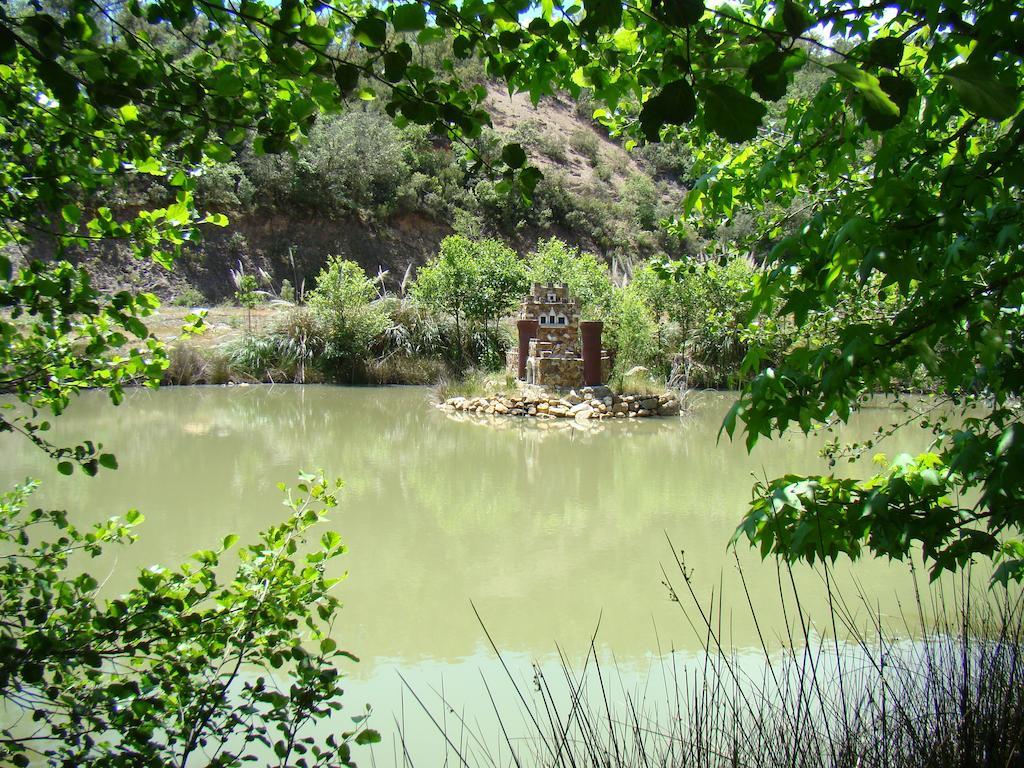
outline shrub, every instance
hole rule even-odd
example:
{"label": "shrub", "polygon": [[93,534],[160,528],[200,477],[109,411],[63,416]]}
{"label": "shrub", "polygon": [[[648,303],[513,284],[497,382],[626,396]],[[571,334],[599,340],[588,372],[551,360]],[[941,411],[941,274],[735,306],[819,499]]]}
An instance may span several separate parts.
{"label": "shrub", "polygon": [[307,371],[323,353],[325,346],[325,333],[322,324],[317,321],[317,316],[307,307],[292,307],[277,316],[268,328],[266,334],[272,340],[282,358],[294,362],[295,374],[294,379],[296,383],[307,383]]}
{"label": "shrub", "polygon": [[[480,333],[478,326],[494,322],[513,308],[528,287],[527,269],[512,250],[493,240],[473,241],[456,234],[442,241],[439,255],[419,271],[412,288],[413,297],[430,310],[450,315],[454,319],[460,365],[465,363],[467,340],[471,348],[470,357],[489,366],[494,363],[489,357],[500,340]],[[468,341],[463,330],[468,330],[471,335]]]}
{"label": "shrub", "polygon": [[228,212],[244,211],[251,208],[256,191],[255,186],[242,167],[234,162],[213,164],[202,169],[202,173],[196,178],[196,196],[197,204],[207,209]]}
{"label": "shrub", "polygon": [[364,306],[375,297],[376,291],[373,283],[359,264],[336,255],[331,255],[317,276],[314,289],[308,292],[306,299],[308,306],[317,314],[341,313]]}
{"label": "shrub", "polygon": [[203,306],[206,302],[205,298],[195,287],[188,286],[172,298],[170,302],[172,306],[191,307]]}
{"label": "shrub", "polygon": [[616,372],[625,371],[636,366],[642,366],[664,374],[664,360],[658,342],[657,324],[653,315],[639,294],[628,287],[616,292],[615,306],[606,337],[608,346],[616,352]]}
{"label": "shrub", "polygon": [[[117,768],[190,764],[241,765],[263,749],[284,759],[308,751],[307,740],[340,706],[342,676],[336,666],[346,654],[327,636],[340,605],[330,591],[336,580],[327,577],[327,567],[346,550],[337,533],[325,532],[312,550],[306,545],[310,530],[336,503],[337,486],[310,474],[286,500],[290,517],[266,530],[235,556],[227,554],[238,538],[229,535],[215,548],[198,552],[179,568],[149,568],[138,573],[138,585],[111,601],[97,599],[98,580],[83,570],[83,555],[98,556],[108,547],[129,544],[142,517],[137,511],[83,528],[70,524],[67,512],[43,510],[27,503],[38,484],[27,483],[0,497],[0,543],[6,556],[0,574],[0,599],[4,621],[0,674],[7,713],[33,723],[19,734],[0,731],[0,759],[6,765],[93,765]],[[360,718],[353,731],[318,741],[312,752],[331,764],[350,763],[351,746],[381,740]],[[286,659],[287,681],[281,686],[273,683]]]}
{"label": "shrub", "polygon": [[183,342],[170,348],[168,352],[168,367],[164,370],[163,384],[187,386],[204,382],[207,378],[207,364],[202,353],[191,344]]}
{"label": "shrub", "polygon": [[766,365],[778,358],[792,341],[791,330],[778,321],[766,319],[755,325],[747,322],[750,306],[746,294],[752,287],[757,271],[752,263],[742,258],[734,258],[723,264],[716,263],[674,262],[669,265],[670,278],[661,277],[653,264],[646,264],[636,271],[630,287],[643,301],[657,320],[657,334],[662,346],[662,365],[683,370],[690,386],[736,386],[741,382],[740,366],[750,347],[755,344],[766,353]]}
{"label": "shrub", "polygon": [[583,319],[603,319],[611,313],[613,300],[613,287],[607,266],[593,254],[581,253],[556,237],[538,243],[535,251],[528,255],[528,276],[531,283],[564,283],[579,303]]}
{"label": "shrub", "polygon": [[287,349],[282,348],[277,339],[271,336],[248,334],[222,346],[220,350],[233,377],[259,381],[290,381],[294,379],[296,360]]}
{"label": "shrub", "polygon": [[389,326],[388,316],[382,308],[372,303],[363,306],[352,308],[345,312],[333,312],[317,317],[317,321],[321,324],[324,342],[320,357],[315,361],[317,366],[330,381],[357,383],[365,380],[367,363],[372,359],[371,350],[378,339]]}
{"label": "shrub", "polygon": [[428,385],[435,384],[443,379],[448,369],[442,360],[417,356],[391,355],[382,359],[370,361],[366,369],[368,383],[377,384]]}
{"label": "shrub", "polygon": [[587,159],[591,166],[596,166],[600,157],[600,143],[598,138],[592,130],[583,128],[578,128],[570,135],[569,144],[572,149]]}

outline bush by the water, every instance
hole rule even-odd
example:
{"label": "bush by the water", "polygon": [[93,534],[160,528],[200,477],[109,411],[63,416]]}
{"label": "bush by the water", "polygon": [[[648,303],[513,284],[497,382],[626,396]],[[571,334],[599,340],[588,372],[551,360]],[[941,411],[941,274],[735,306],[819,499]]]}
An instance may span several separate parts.
{"label": "bush by the water", "polygon": [[[827,342],[843,319],[894,308],[865,303],[857,296],[840,296],[832,314],[815,314],[798,330],[789,322],[770,318],[750,323],[751,292],[761,271],[751,260],[739,257],[722,262],[654,260],[637,266],[630,279],[615,280],[605,261],[554,238],[538,242],[534,250],[523,257],[499,241],[454,235],[443,240],[438,255],[403,285],[409,289],[401,296],[389,294],[380,277],[370,278],[357,263],[331,255],[301,307],[284,301],[266,326],[205,354],[210,360],[196,360],[197,351],[177,350],[165,379],[169,384],[208,381],[215,368],[221,380],[324,381],[343,383],[422,383],[459,377],[466,370],[496,371],[504,366],[506,352],[515,342],[513,326],[505,322],[532,283],[564,283],[579,303],[581,319],[605,321],[604,346],[612,352],[617,377],[640,365],[662,384],[683,388],[734,388],[777,360],[795,344]],[[913,386],[915,371],[906,371],[906,383]]]}

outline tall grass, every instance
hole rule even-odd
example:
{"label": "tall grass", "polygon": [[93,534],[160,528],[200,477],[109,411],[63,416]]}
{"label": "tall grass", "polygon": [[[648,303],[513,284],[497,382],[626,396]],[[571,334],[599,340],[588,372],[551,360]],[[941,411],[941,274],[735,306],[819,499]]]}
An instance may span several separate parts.
{"label": "tall grass", "polygon": [[[725,645],[721,594],[710,609],[703,609],[682,562],[678,561],[682,595],[665,579],[673,597],[682,605],[702,641],[703,651],[696,663],[671,656],[662,662],[659,692],[616,689],[617,671],[602,662],[594,641],[582,666],[575,669],[563,654],[557,681],[535,666],[532,689],[520,684],[487,634],[507,674],[507,681],[483,682],[499,724],[499,734],[466,733],[472,726],[457,718],[449,734],[453,708],[446,719],[430,717],[442,729],[454,759],[450,764],[621,768],[641,766],[816,768],[928,768],[1024,765],[1024,609],[1021,596],[1004,591],[979,596],[966,587],[951,594],[920,596],[905,629],[921,624],[918,633],[892,632],[878,615],[865,626],[855,619],[858,611],[829,585],[831,615],[825,617],[827,632],[821,634],[803,610],[792,579],[781,565],[780,596],[792,621],[782,651],[772,651],[762,637],[756,660]],[[493,685],[511,684],[524,716],[525,737],[509,712],[494,703]],[[745,594],[760,637],[761,628],[750,592]],[[415,760],[415,744],[403,744],[403,750]]]}
{"label": "tall grass", "polygon": [[282,343],[280,338],[260,335],[247,335],[224,346],[221,351],[230,370],[244,377],[260,381],[294,381],[297,361],[290,348]]}
{"label": "tall grass", "polygon": [[518,393],[520,389],[518,380],[513,376],[505,372],[491,372],[472,369],[458,377],[442,379],[437,386],[437,398],[442,401],[455,397],[480,397],[498,395],[510,395]]}

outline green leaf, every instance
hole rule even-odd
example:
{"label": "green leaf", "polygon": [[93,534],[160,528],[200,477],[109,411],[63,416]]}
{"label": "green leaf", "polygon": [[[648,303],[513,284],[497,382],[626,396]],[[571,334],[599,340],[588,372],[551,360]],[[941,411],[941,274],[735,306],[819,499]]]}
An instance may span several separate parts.
{"label": "green leaf", "polygon": [[240,95],[244,89],[244,84],[240,77],[231,69],[226,68],[216,71],[210,83],[210,87],[218,94],[227,97],[234,97]]}
{"label": "green leaf", "polygon": [[70,104],[79,96],[78,85],[76,79],[53,61],[45,60],[37,65],[37,74],[61,104],[61,108],[66,111],[70,110]]}
{"label": "green leaf", "polygon": [[866,118],[869,114],[882,115],[898,119],[901,111],[897,105],[882,89],[878,78],[851,64],[841,62],[828,66],[844,80],[854,86],[864,99]]}
{"label": "green leaf", "polygon": [[747,141],[754,138],[763,118],[767,111],[765,105],[742,93],[731,86],[716,84],[701,88],[705,125],[720,136],[731,142]]}
{"label": "green leaf", "polygon": [[239,538],[236,534],[228,534],[223,538],[222,543],[222,549],[225,550],[229,549],[236,544]]}
{"label": "green leaf", "polygon": [[17,55],[17,39],[11,31],[4,26],[0,25],[0,64],[8,65],[13,63]]}
{"label": "green leaf", "polygon": [[501,153],[502,161],[510,168],[520,168],[526,163],[527,157],[526,153],[520,144],[516,143],[509,143],[504,146]]}
{"label": "green leaf", "polygon": [[445,32],[443,28],[439,27],[425,27],[417,36],[417,43],[421,46],[428,45],[445,39]]}
{"label": "green leaf", "polygon": [[107,469],[116,470],[118,467],[118,463],[115,456],[109,453],[102,453],[99,457],[99,461],[100,465]]}
{"label": "green leaf", "polygon": [[352,32],[354,39],[366,48],[375,49],[383,46],[387,36],[387,25],[385,19],[375,16],[369,16],[361,19],[353,26]]}
{"label": "green leaf", "polygon": [[882,75],[879,79],[879,83],[882,89],[898,107],[899,114],[895,115],[875,109],[871,103],[865,101],[864,108],[865,120],[873,130],[886,130],[898,124],[906,113],[911,99],[916,95],[916,90],[912,82],[900,76],[890,75]]}
{"label": "green leaf", "polygon": [[622,5],[620,0],[583,0],[585,14],[578,27],[585,35],[592,36],[602,29],[617,29],[622,23]]}
{"label": "green leaf", "polygon": [[355,736],[355,743],[360,746],[364,745],[380,743],[381,741],[381,737],[379,733],[372,729],[365,729]]}
{"label": "green leaf", "polygon": [[392,14],[392,24],[396,32],[413,31],[424,30],[427,20],[426,11],[422,4],[418,3],[411,3],[394,7]]}
{"label": "green leaf", "polygon": [[750,76],[753,90],[762,98],[774,101],[781,99],[785,94],[789,84],[788,73],[800,68],[806,62],[807,54],[803,48],[797,48],[789,52],[774,51],[750,66],[748,72]]}
{"label": "green leaf", "polygon": [[311,45],[322,48],[330,44],[334,38],[334,34],[330,28],[320,24],[312,24],[303,27],[299,33],[300,38]]}
{"label": "green leaf", "polygon": [[880,66],[892,69],[898,68],[903,58],[904,46],[903,42],[899,38],[891,37],[882,37],[871,42],[869,56],[872,61]]}
{"label": "green leaf", "polygon": [[73,471],[73,464],[68,461],[62,461],[57,464],[57,469],[61,474],[66,475],[71,475]]}
{"label": "green leaf", "polygon": [[705,11],[705,5],[704,0],[653,0],[652,5],[652,14],[661,21],[670,26],[688,27],[699,22]]}
{"label": "green leaf", "polygon": [[335,80],[343,94],[351,92],[358,84],[361,72],[359,68],[346,62],[339,62],[336,67],[334,76]]}
{"label": "green leaf", "polygon": [[815,23],[814,17],[809,14],[802,4],[798,3],[793,0],[785,0],[782,15],[785,28],[788,34],[793,37],[798,37]]}
{"label": "green leaf", "polygon": [[396,83],[400,81],[405,75],[408,64],[405,58],[398,53],[390,52],[383,56],[384,66],[384,77],[388,82]]}
{"label": "green leaf", "polygon": [[945,74],[965,109],[980,117],[1002,121],[1016,113],[1019,103],[1019,91],[1016,85],[1007,77],[996,72],[994,66],[987,62],[968,61],[967,63],[955,67]]}
{"label": "green leaf", "polygon": [[73,227],[76,227],[81,217],[81,211],[76,204],[67,204],[61,208],[61,213],[63,220]]}
{"label": "green leaf", "polygon": [[540,180],[543,178],[543,173],[536,167],[530,166],[522,169],[518,176],[518,182],[520,186],[527,195],[531,194],[535,189]]}
{"label": "green leaf", "polygon": [[665,85],[658,94],[648,99],[641,110],[639,118],[640,127],[649,142],[659,141],[661,128],[666,125],[682,125],[690,122],[696,116],[696,101],[692,87],[686,80],[680,79]]}

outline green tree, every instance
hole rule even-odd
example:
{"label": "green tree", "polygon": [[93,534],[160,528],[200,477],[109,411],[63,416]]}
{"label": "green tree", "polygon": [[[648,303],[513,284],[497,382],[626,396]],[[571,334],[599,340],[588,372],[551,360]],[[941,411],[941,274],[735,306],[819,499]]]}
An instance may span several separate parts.
{"label": "green tree", "polygon": [[508,313],[527,290],[528,284],[525,267],[514,251],[494,240],[472,241],[460,234],[443,239],[438,255],[419,271],[411,289],[412,295],[427,307],[435,311],[451,315],[455,321],[457,342],[464,361],[464,325],[494,321]]}
{"label": "green tree", "polygon": [[252,310],[258,305],[260,300],[259,291],[259,284],[255,276],[242,272],[235,274],[236,290],[234,296],[237,303],[246,309],[247,319],[247,330],[250,334],[253,330],[252,317]]}
{"label": "green tree", "polygon": [[322,313],[345,313],[365,306],[377,295],[373,281],[369,279],[362,266],[355,262],[332,254],[317,276],[314,289],[307,294],[307,305],[315,311]]}
{"label": "green tree", "polygon": [[[327,376],[335,380],[354,381],[358,378],[375,342],[388,327],[389,319],[386,310],[373,301],[377,293],[375,284],[358,263],[331,255],[317,277],[315,287],[307,296],[307,305],[316,325],[315,333],[309,334],[305,324],[299,323],[305,335],[301,338],[319,340],[315,360]],[[309,347],[304,347],[305,355],[310,353]]]}
{"label": "green tree", "polygon": [[615,364],[617,373],[624,373],[634,366],[657,367],[661,350],[659,346],[658,329],[653,314],[637,290],[628,287],[615,292],[614,309],[611,319],[608,336],[609,344],[616,352]]}
{"label": "green tree", "polygon": [[734,387],[743,382],[739,374],[743,362],[752,346],[759,350],[762,365],[775,365],[795,339],[794,330],[786,319],[770,316],[753,321],[749,317],[752,307],[750,295],[760,272],[746,257],[736,256],[724,262],[658,261],[645,264],[635,271],[629,287],[638,294],[659,320],[657,338],[665,347],[663,364],[674,377],[697,387],[705,386]]}
{"label": "green tree", "polygon": [[607,266],[593,254],[580,252],[556,237],[538,243],[536,250],[527,257],[529,280],[536,283],[563,283],[567,285],[571,295],[578,301],[583,319],[602,319],[608,316],[613,308],[613,286]]}
{"label": "green tree", "polygon": [[478,286],[468,307],[468,318],[485,324],[490,321],[497,325],[498,320],[511,312],[528,291],[529,283],[525,264],[514,251],[498,241],[491,239],[474,242],[473,256],[477,264]]}

